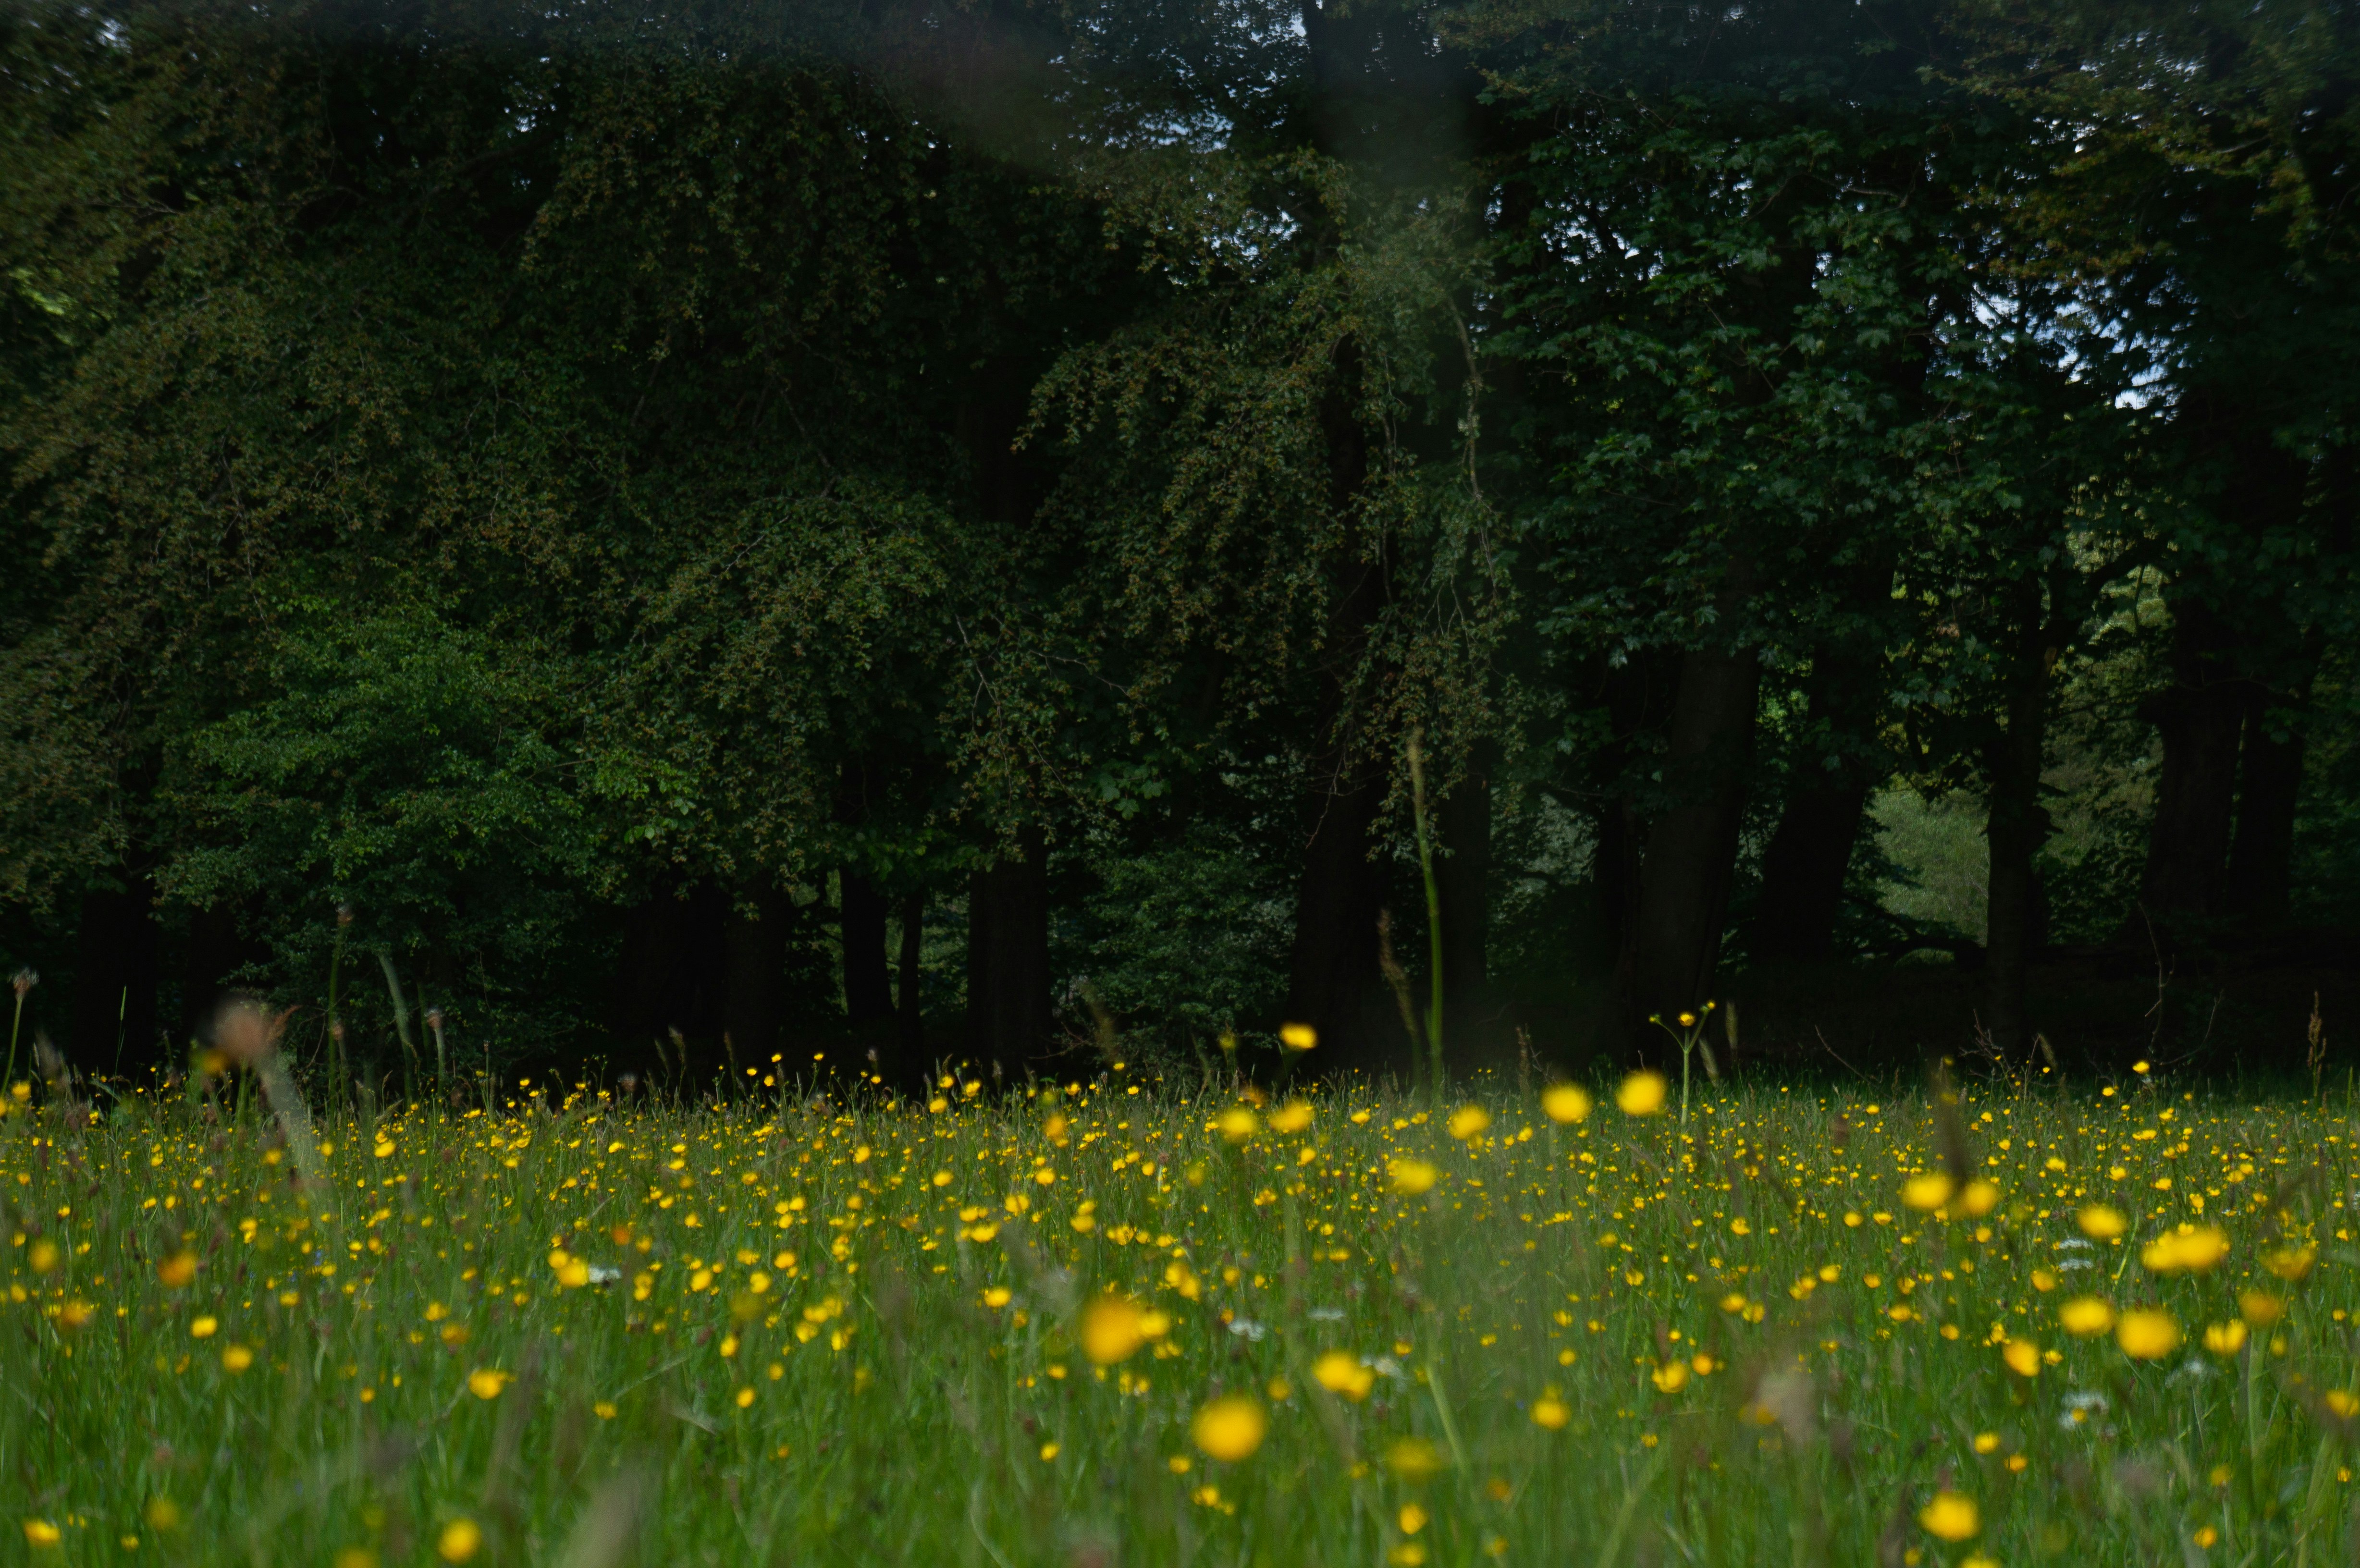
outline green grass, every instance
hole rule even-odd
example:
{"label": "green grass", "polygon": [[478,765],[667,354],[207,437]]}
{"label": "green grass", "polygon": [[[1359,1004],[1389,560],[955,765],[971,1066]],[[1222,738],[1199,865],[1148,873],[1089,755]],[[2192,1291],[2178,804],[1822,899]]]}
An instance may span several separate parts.
{"label": "green grass", "polygon": [[[4,1551],[36,1562],[434,1563],[442,1547],[480,1563],[1576,1563],[2342,1562],[2359,1541],[2348,1421],[2327,1397],[2351,1384],[2353,1126],[2340,1109],[2219,1102],[2136,1079],[2116,1095],[1970,1086],[1948,1138],[1934,1105],[1757,1087],[1704,1095],[1690,1126],[1600,1107],[1562,1127],[1511,1083],[1471,1087],[1491,1125],[1465,1140],[1397,1095],[1322,1095],[1295,1132],[1109,1071],[1090,1084],[999,1101],[951,1086],[934,1108],[761,1099],[691,1110],[523,1089],[494,1113],[320,1116],[323,1181],[300,1190],[272,1120],[238,1089],[130,1095],[103,1115],[19,1102],[0,1129],[11,1241],[0,1290],[0,1469],[14,1512]],[[2190,1344],[2153,1361],[2060,1329],[2060,1303],[2083,1294],[2168,1311]],[[1079,1315],[1109,1289],[1166,1331],[1105,1368],[1077,1347]],[[1241,1393],[1268,1410],[1267,1438],[1245,1459],[1198,1453],[1190,1423],[1208,1399]],[[1909,1210],[1903,1180],[1944,1167],[1947,1147],[1999,1189],[1987,1214]],[[2165,1226],[2219,1221],[2229,1256],[2204,1275],[2150,1273],[2141,1246]],[[2202,1349],[2203,1328],[2240,1321],[2240,1291],[2284,1301],[2288,1314],[2227,1354]],[[1972,1500],[1979,1533],[1956,1543],[1928,1534],[1921,1512],[1944,1490]],[[1367,1364],[1365,1399],[1323,1388],[1313,1368],[1332,1351]],[[2088,1244],[2076,1214],[2100,1200],[2128,1214],[2126,1237]],[[1397,1192],[1399,1160],[1431,1161],[1440,1177],[1423,1197]],[[2019,1377],[1995,1340],[2049,1353]]]}

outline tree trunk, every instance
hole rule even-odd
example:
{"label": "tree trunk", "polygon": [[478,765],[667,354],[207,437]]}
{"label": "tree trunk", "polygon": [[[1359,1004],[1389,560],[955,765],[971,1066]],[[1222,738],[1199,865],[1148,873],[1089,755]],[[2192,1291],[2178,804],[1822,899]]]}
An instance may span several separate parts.
{"label": "tree trunk", "polygon": [[1633,1001],[1636,1022],[1694,1008],[1709,997],[1719,951],[1745,798],[1745,775],[1755,724],[1760,663],[1752,649],[1694,649],[1685,656],[1672,714],[1664,776],[1675,803],[1651,826],[1642,866]]}
{"label": "tree trunk", "polygon": [[[1844,883],[1882,757],[1874,733],[1875,666],[1832,650],[1821,650],[1806,690],[1818,754],[1798,761],[1794,787],[1764,855],[1762,888],[1749,934],[1750,957],[1757,963],[1823,963],[1832,956],[1834,929],[1841,909]],[[1881,573],[1878,591],[1889,591],[1890,571]]]}
{"label": "tree trunk", "polygon": [[[1986,932],[1987,1029],[2003,1053],[2017,1057],[2031,1049],[2026,980],[2032,953],[2045,942],[2041,891],[2034,861],[2050,833],[2049,818],[2039,799],[2045,749],[2049,652],[2037,629],[2028,632],[2016,657],[2005,703],[2005,729],[1986,745],[1988,878]],[[2037,583],[2026,618],[2038,624]]]}
{"label": "tree trunk", "polygon": [[923,893],[912,892],[903,899],[898,956],[897,1032],[900,1058],[897,1066],[900,1078],[912,1082],[928,1069],[923,1012],[922,980],[923,928],[924,899]]}
{"label": "tree trunk", "polygon": [[1488,983],[1489,878],[1491,864],[1491,797],[1489,770],[1478,760],[1443,800],[1437,811],[1441,855],[1435,866],[1441,913],[1443,976],[1446,1010],[1445,1043],[1454,1071],[1498,1052],[1496,1009]]}
{"label": "tree trunk", "polygon": [[81,899],[71,1056],[79,1071],[93,1073],[112,1073],[118,1059],[128,1062],[151,1059],[157,1032],[158,935],[148,877],[143,873],[128,878],[126,887],[88,890]]}
{"label": "tree trunk", "polygon": [[746,1067],[763,1068],[779,1048],[787,936],[794,908],[791,898],[766,882],[743,893],[743,904],[728,909],[723,928],[724,971],[721,1013],[725,1059],[732,1070],[733,1083]]}
{"label": "tree trunk", "polygon": [[[2213,616],[2191,601],[2175,607],[2174,686],[2150,702],[2147,711],[2160,732],[2163,750],[2147,862],[2142,879],[2140,907],[2152,920],[2201,918],[2220,912],[2234,812],[2238,745],[2245,704],[2240,688],[2217,655]],[[2144,926],[2134,919],[2125,934],[2144,941]]]}
{"label": "tree trunk", "polygon": [[2241,789],[2223,900],[2229,910],[2264,921],[2283,920],[2289,906],[2294,823],[2305,762],[2302,730],[2288,724],[2288,713],[2256,687],[2250,691],[2244,725]]}
{"label": "tree trunk", "polygon": [[1397,1018],[1383,1003],[1376,919],[1384,900],[1385,867],[1368,856],[1370,833],[1382,800],[1382,787],[1371,778],[1347,779],[1336,792],[1318,799],[1297,882],[1293,941],[1290,957],[1287,1021],[1310,1024],[1319,1034],[1316,1065],[1324,1072],[1378,1071],[1407,1062],[1408,1043],[1400,1040]]}
{"label": "tree trunk", "polygon": [[891,1017],[894,1012],[886,942],[888,903],[882,893],[861,873],[847,866],[839,872],[839,907],[843,957],[843,986],[847,1018],[856,1029],[877,1024]]}
{"label": "tree trunk", "polygon": [[969,889],[967,1028],[968,1050],[978,1061],[991,1062],[1003,1077],[1022,1074],[1039,1062],[1050,1049],[1048,920],[1044,838],[1039,826],[1028,824],[1020,830],[1015,850],[971,876]]}
{"label": "tree trunk", "polygon": [[[1384,589],[1382,568],[1346,549],[1329,564],[1340,576],[1328,619],[1318,760],[1296,890],[1295,928],[1290,956],[1287,1020],[1314,1026],[1320,1040],[1314,1064],[1322,1072],[1374,1071],[1407,1061],[1409,1043],[1401,1037],[1397,1013],[1383,1002],[1377,924],[1387,880],[1385,866],[1370,860],[1370,835],[1384,794],[1382,767],[1368,755],[1349,707],[1354,667],[1380,610]],[[1368,474],[1367,439],[1349,393],[1357,377],[1358,352],[1349,342],[1339,348],[1338,376],[1321,411],[1330,505],[1338,521],[1350,520]]]}

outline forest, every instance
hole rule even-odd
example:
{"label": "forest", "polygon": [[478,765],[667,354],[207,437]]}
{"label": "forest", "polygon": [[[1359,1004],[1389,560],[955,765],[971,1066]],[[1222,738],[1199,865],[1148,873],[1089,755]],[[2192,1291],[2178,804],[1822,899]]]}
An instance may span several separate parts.
{"label": "forest", "polygon": [[0,23],[0,964],[15,974],[12,1075],[44,1035],[85,1075],[182,1064],[225,987],[268,999],[304,1062],[394,1092],[526,1066],[673,1077],[848,1069],[896,1088],[955,1058],[998,1080],[1070,1076],[1082,1057],[1334,1076],[1663,1060],[1686,1013],[1719,1056],[1873,1073],[1939,1051],[2057,1068],[2139,1055],[2212,1072],[2317,1068],[2353,986],[2359,864],[2360,14],[2311,0],[1765,0],[1718,7],[1632,0],[183,0],[114,6],[13,0]]}

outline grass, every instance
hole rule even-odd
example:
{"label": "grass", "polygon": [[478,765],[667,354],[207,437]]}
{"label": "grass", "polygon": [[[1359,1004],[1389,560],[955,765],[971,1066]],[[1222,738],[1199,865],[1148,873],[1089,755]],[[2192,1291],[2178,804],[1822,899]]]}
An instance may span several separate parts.
{"label": "grass", "polygon": [[534,1082],[488,1109],[319,1116],[314,1185],[249,1083],[229,1076],[86,1108],[20,1096],[0,1128],[10,1244],[0,1290],[0,1453],[11,1552],[36,1563],[2329,1563],[2354,1550],[2352,1122],[2317,1105],[2224,1103],[2138,1076],[2118,1087],[1966,1084],[1950,1104],[1754,1086],[1641,1116],[1482,1083],[1444,1115],[1371,1091],[1265,1105],[1181,1094],[1111,1068],[1094,1080],[994,1100],[975,1082],[946,1083],[931,1105],[803,1098],[763,1078],[698,1109]]}

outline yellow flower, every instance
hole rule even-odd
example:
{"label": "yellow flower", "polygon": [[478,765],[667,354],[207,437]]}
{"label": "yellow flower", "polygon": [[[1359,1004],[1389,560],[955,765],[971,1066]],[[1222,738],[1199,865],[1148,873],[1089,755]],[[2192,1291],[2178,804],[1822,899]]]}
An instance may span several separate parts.
{"label": "yellow flower", "polygon": [[1961,1212],[1969,1216],[1980,1218],[1990,1214],[1996,1205],[2001,1195],[1999,1188],[1988,1180],[1977,1178],[1969,1181],[1960,1193],[1957,1205]]}
{"label": "yellow flower", "polygon": [[2153,1273],[2205,1272],[2217,1266],[2229,1251],[2229,1240],[2224,1231],[2214,1225],[2191,1227],[2187,1232],[2169,1231],[2147,1244],[2141,1250],[2142,1266]]}
{"label": "yellow flower", "polygon": [[490,1401],[500,1395],[510,1377],[504,1371],[479,1367],[470,1372],[466,1380],[466,1386],[470,1393],[481,1400]]}
{"label": "yellow flower", "polygon": [[1192,1439],[1198,1449],[1211,1458],[1236,1463],[1251,1456],[1262,1444],[1267,1430],[1267,1418],[1261,1405],[1248,1395],[1230,1395],[1213,1399],[1199,1410],[1192,1423]]}
{"label": "yellow flower", "polygon": [[1545,1394],[1531,1404],[1530,1414],[1533,1422],[1546,1430],[1553,1432],[1560,1430],[1566,1426],[1569,1419],[1569,1409],[1560,1399],[1552,1394]]}
{"label": "yellow flower", "polygon": [[1478,1105],[1465,1105],[1453,1111],[1448,1121],[1448,1129],[1453,1138],[1463,1141],[1480,1135],[1491,1124],[1488,1110]]}
{"label": "yellow flower", "polygon": [[1956,1189],[1953,1179],[1946,1172],[1929,1172],[1909,1178],[1904,1184],[1903,1200],[1908,1207],[1920,1211],[1930,1211],[1944,1207]]}
{"label": "yellow flower", "polygon": [[986,1306],[995,1309],[1006,1306],[1011,1296],[1011,1290],[1002,1285],[986,1288],[982,1294],[982,1301]]}
{"label": "yellow flower", "polygon": [[458,1519],[445,1525],[439,1534],[437,1544],[438,1554],[446,1562],[453,1563],[465,1563],[477,1553],[482,1544],[482,1530],[472,1519]]}
{"label": "yellow flower", "polygon": [[34,1241],[28,1249],[27,1262],[35,1274],[44,1275],[55,1269],[60,1258],[60,1250],[50,1238],[43,1237]]}
{"label": "yellow flower", "polygon": [[1085,1353],[1094,1363],[1102,1366],[1117,1364],[1133,1355],[1144,1342],[1141,1310],[1125,1296],[1107,1292],[1093,1300],[1084,1311],[1079,1339]]}
{"label": "yellow flower", "polygon": [[2059,1322],[2068,1332],[2081,1337],[2091,1337],[2104,1334],[2115,1324],[2114,1308],[2103,1299],[2092,1296],[2081,1296],[2065,1302],[2059,1310]]}
{"label": "yellow flower", "polygon": [[213,1315],[201,1315],[192,1320],[190,1328],[191,1336],[201,1339],[211,1337],[218,1331],[218,1320]]}
{"label": "yellow flower", "polygon": [[2266,1268],[2275,1276],[2289,1282],[2300,1282],[2311,1272],[2316,1259],[2316,1248],[2307,1246],[2278,1248],[2266,1255],[2264,1260]]}
{"label": "yellow flower", "polygon": [[2282,1299],[2267,1292],[2248,1290],[2240,1293],[2239,1300],[2240,1313],[2245,1323],[2257,1329],[2274,1325],[2283,1318],[2287,1306]]}
{"label": "yellow flower", "polygon": [[2348,1421],[2360,1414],[2360,1397],[2345,1389],[2333,1389],[2323,1395],[2323,1401],[2331,1411],[2339,1418]]}
{"label": "yellow flower", "polygon": [[45,1519],[28,1519],[23,1522],[23,1532],[28,1546],[38,1549],[56,1547],[60,1541],[60,1532],[55,1525]]}
{"label": "yellow flower", "polygon": [[1284,1133],[1300,1132],[1310,1126],[1314,1118],[1313,1107],[1306,1102],[1298,1100],[1287,1103],[1270,1116],[1270,1126],[1273,1130]]}
{"label": "yellow flower", "polygon": [[1224,1138],[1233,1144],[1241,1143],[1253,1136],[1260,1125],[1252,1111],[1241,1105],[1232,1107],[1223,1112],[1217,1119],[1217,1128]]}
{"label": "yellow flower", "polygon": [[1426,1193],[1435,1186],[1439,1173],[1435,1165],[1422,1160],[1407,1158],[1393,1160],[1388,1166],[1392,1190],[1398,1193],[1415,1196]]}
{"label": "yellow flower", "polygon": [[1414,1485],[1421,1484],[1429,1479],[1444,1467],[1443,1458],[1433,1444],[1421,1438],[1406,1437],[1394,1442],[1386,1452],[1385,1464],[1404,1482]]}
{"label": "yellow flower", "polygon": [[1279,1032],[1281,1042],[1285,1048],[1298,1051],[1306,1051],[1315,1048],[1317,1042],[1317,1033],[1313,1026],[1302,1023],[1288,1023],[1283,1025]]}
{"label": "yellow flower", "polygon": [[1616,1103],[1621,1110],[1631,1116],[1644,1116],[1657,1114],[1663,1109],[1667,1094],[1667,1083],[1662,1075],[1651,1071],[1640,1071],[1626,1077],[1616,1091]]}
{"label": "yellow flower", "polygon": [[2125,1354],[2136,1359],[2151,1360],[2161,1358],[2178,1348],[2182,1341],[2182,1332],[2175,1319],[2168,1312],[2154,1309],[2136,1309],[2123,1314],[2115,1331],[2117,1342]]}
{"label": "yellow flower", "polygon": [[1365,1399],[1372,1388],[1375,1373],[1348,1352],[1338,1350],[1323,1354],[1315,1363],[1312,1369],[1315,1380],[1329,1391],[1355,1402]]}
{"label": "yellow flower", "polygon": [[150,1527],[159,1531],[169,1531],[178,1528],[181,1519],[180,1510],[169,1497],[159,1495],[150,1498],[143,1511],[144,1517]]}
{"label": "yellow flower", "polygon": [[1675,1393],[1684,1387],[1689,1377],[1690,1369],[1686,1362],[1673,1359],[1659,1366],[1651,1374],[1651,1380],[1660,1392]]}
{"label": "yellow flower", "polygon": [[1958,1492],[1944,1490],[1936,1494],[1918,1516],[1919,1524],[1929,1534],[1942,1541],[1954,1543],[1972,1539],[1980,1530],[1979,1508],[1972,1499]]}
{"label": "yellow flower", "polygon": [[1592,1108],[1592,1097],[1580,1087],[1568,1083],[1560,1083],[1546,1088],[1541,1097],[1542,1109],[1550,1119],[1560,1124],[1577,1124],[1585,1120]]}
{"label": "yellow flower", "polygon": [[1426,1510],[1416,1503],[1408,1503],[1398,1511],[1397,1521],[1403,1533],[1413,1536],[1418,1533],[1428,1521],[1429,1517]]}
{"label": "yellow flower", "polygon": [[241,1373],[252,1367],[255,1358],[253,1351],[243,1345],[230,1345],[223,1350],[221,1358],[224,1367],[233,1373]]}
{"label": "yellow flower", "polygon": [[2233,1321],[2209,1325],[2204,1332],[2203,1340],[2206,1349],[2213,1354],[2223,1357],[2234,1356],[2245,1345],[2248,1333],[2246,1325],[2243,1321]]}
{"label": "yellow flower", "polygon": [[184,1288],[192,1282],[198,1271],[198,1260],[193,1253],[184,1249],[162,1260],[158,1266],[157,1272],[159,1281],[168,1288],[176,1290]]}
{"label": "yellow flower", "polygon": [[2029,1340],[2018,1338],[2009,1340],[2002,1351],[2003,1358],[2009,1368],[2022,1377],[2030,1378],[2038,1375],[2041,1363],[2041,1354],[2037,1344]]}
{"label": "yellow flower", "polygon": [[2127,1227],[2127,1220],[2120,1211],[2103,1203],[2092,1203],[2081,1208],[2077,1216],[2080,1227],[2087,1236],[2099,1240],[2110,1240],[2123,1235]]}

